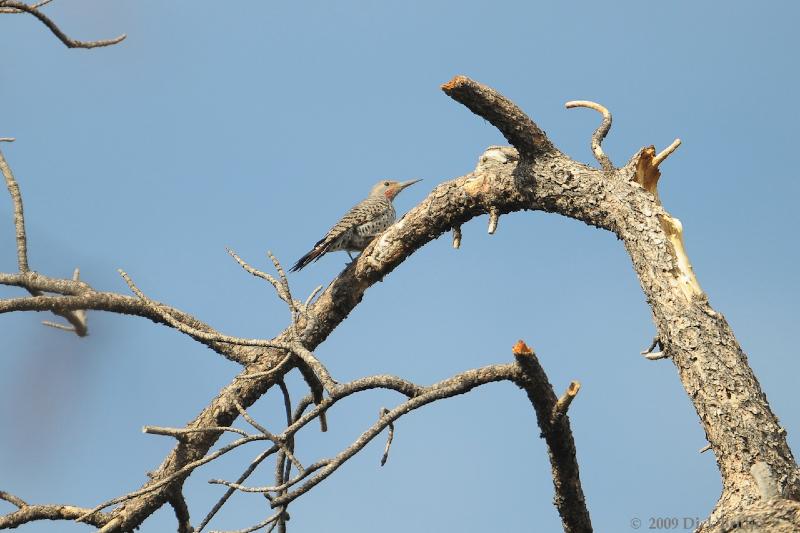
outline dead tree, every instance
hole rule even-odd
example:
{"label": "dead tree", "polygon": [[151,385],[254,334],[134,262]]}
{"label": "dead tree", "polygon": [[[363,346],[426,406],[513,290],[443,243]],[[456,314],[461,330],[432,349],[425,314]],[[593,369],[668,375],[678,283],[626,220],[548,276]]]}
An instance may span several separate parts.
{"label": "dead tree", "polygon": [[[303,301],[294,299],[280,263],[271,256],[277,276],[258,270],[230,251],[231,256],[250,274],[271,284],[291,315],[290,325],[274,339],[249,339],[226,335],[188,314],[148,297],[124,271],[119,271],[134,296],[95,290],[75,273],[72,279],[59,279],[35,272],[29,267],[21,191],[1,152],[0,167],[14,206],[18,273],[0,273],[0,283],[26,290],[29,296],[0,300],[0,313],[31,311],[55,313],[69,323],[46,322],[81,336],[88,334],[87,311],[103,311],[143,317],[183,333],[242,366],[242,371],[184,428],[145,427],[144,432],[174,438],[177,444],[139,490],[107,500],[90,509],[66,505],[34,505],[4,491],[0,496],[17,509],[0,517],[0,528],[14,527],[35,520],[69,519],[90,524],[104,532],[133,530],[167,502],[174,508],[180,532],[201,531],[235,490],[266,495],[274,512],[263,521],[240,531],[286,529],[289,505],[333,473],[385,429],[388,437],[382,463],[387,459],[397,418],[431,403],[465,393],[490,382],[510,381],[525,391],[532,405],[551,460],[557,508],[567,532],[592,531],[580,483],[575,447],[566,411],[581,386],[573,381],[561,397],[557,397],[533,351],[522,341],[514,345],[512,361],[463,372],[427,387],[394,376],[377,375],[339,384],[313,352],[361,301],[367,288],[383,279],[422,246],[451,230],[455,248],[462,243],[461,225],[476,216],[489,215],[489,233],[495,233],[500,215],[516,211],[537,210],[560,214],[615,233],[625,246],[653,314],[658,336],[643,354],[650,359],[671,358],[701,421],[722,475],[723,494],[699,531],[719,532],[732,530],[793,531],[800,529],[798,470],[785,436],[725,318],[711,308],[694,274],[683,244],[681,223],[667,212],[658,198],[659,165],[678,146],[679,140],[658,154],[652,146],[639,150],[623,167],[616,168],[600,146],[612,123],[608,110],[592,102],[569,102],[566,107],[589,107],[603,114],[602,124],[592,137],[592,148],[601,169],[581,164],[559,151],[540,128],[513,103],[491,89],[460,75],[442,86],[445,93],[497,127],[512,146],[487,148],[472,173],[441,183],[421,203],[379,236],[323,290],[319,288]],[[395,391],[406,398],[392,409],[381,409],[377,421],[337,455],[306,464],[294,451],[300,430],[317,419],[325,431],[325,412],[344,398],[375,387]],[[240,446],[260,446],[258,455],[235,481],[210,480],[228,488],[197,527],[193,528],[182,490],[183,482],[197,469]],[[280,431],[268,429],[249,416],[246,409],[273,387],[280,388],[287,424]],[[274,458],[275,484],[265,487],[248,486],[245,480],[268,458]],[[310,393],[295,403],[283,380],[287,373],[297,370],[305,379]],[[240,437],[214,450],[217,440],[228,431]],[[239,416],[252,428],[249,432],[231,425]],[[0,7],[29,11],[13,2],[0,0]]]}

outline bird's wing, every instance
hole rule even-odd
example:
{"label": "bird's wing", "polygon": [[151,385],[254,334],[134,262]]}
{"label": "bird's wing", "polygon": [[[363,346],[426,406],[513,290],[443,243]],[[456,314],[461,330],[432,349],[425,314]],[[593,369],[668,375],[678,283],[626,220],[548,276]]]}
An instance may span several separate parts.
{"label": "bird's wing", "polygon": [[351,208],[326,234],[323,238],[319,240],[309,252],[299,259],[295,265],[289,270],[294,271],[298,271],[313,261],[324,255],[333,244],[346,233],[352,230],[357,226],[366,223],[380,215],[383,206],[379,203],[371,204],[362,201]]}

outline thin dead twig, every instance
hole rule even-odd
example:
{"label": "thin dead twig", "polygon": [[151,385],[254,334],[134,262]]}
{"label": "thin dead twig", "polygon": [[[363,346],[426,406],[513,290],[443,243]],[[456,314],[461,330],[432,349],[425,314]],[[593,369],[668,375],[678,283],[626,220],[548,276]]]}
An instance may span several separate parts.
{"label": "thin dead twig", "polygon": [[58,26],[54,21],[42,13],[38,8],[48,3],[47,1],[32,5],[29,5],[19,1],[13,0],[0,0],[0,9],[7,9],[1,13],[19,13],[23,12],[32,15],[48,28],[63,44],[70,48],[86,48],[84,49],[110,46],[118,43],[125,39],[126,35],[124,34],[112,39],[92,41],[81,41],[73,39],[66,35]]}
{"label": "thin dead twig", "polygon": [[612,116],[608,109],[596,102],[579,100],[567,102],[565,106],[567,109],[579,107],[592,109],[600,113],[603,118],[601,124],[594,132],[591,139],[591,149],[596,159],[600,164],[604,171],[609,172],[614,171],[614,166],[609,158],[604,152],[601,146],[602,142],[608,133],[612,123]]}
{"label": "thin dead twig", "polygon": [[[216,503],[196,529],[197,533],[200,533],[219,510],[235,492],[235,488],[229,488],[221,498]],[[237,484],[243,483],[255,470],[264,460],[270,456],[269,450],[265,450],[253,459],[248,467],[236,481]]]}
{"label": "thin dead twig", "polygon": [[[390,422],[388,429],[387,441],[384,450],[380,463],[381,467],[385,465],[388,459],[390,448],[393,440],[394,434],[394,423]],[[382,408],[379,414],[380,417],[386,416],[389,412],[389,410],[385,408]]]}
{"label": "thin dead twig", "polygon": [[15,231],[17,246],[17,254],[19,272],[24,273],[30,270],[28,262],[26,230],[25,231],[24,213],[22,199],[18,184],[9,165],[0,150],[0,169],[5,179],[7,188],[10,194],[13,204]]}

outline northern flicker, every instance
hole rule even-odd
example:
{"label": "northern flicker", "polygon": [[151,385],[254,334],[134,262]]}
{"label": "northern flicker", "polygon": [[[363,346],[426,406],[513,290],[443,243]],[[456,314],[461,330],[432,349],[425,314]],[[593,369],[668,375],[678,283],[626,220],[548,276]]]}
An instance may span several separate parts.
{"label": "northern flicker", "polygon": [[368,197],[349,210],[327,233],[323,238],[316,243],[312,250],[299,259],[290,270],[298,271],[328,252],[344,250],[349,254],[353,251],[363,251],[373,238],[390,226],[396,219],[396,213],[392,201],[403,189],[421,180],[417,179],[403,182],[391,181],[380,181],[372,189]]}

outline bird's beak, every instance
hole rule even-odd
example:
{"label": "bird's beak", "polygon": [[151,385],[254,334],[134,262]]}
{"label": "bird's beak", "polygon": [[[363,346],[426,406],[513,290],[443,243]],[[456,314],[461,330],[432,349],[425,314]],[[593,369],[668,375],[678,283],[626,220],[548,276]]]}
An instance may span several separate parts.
{"label": "bird's beak", "polygon": [[422,179],[414,179],[416,180],[411,180],[399,183],[397,186],[398,188],[398,193],[404,189],[420,181],[422,181]]}

